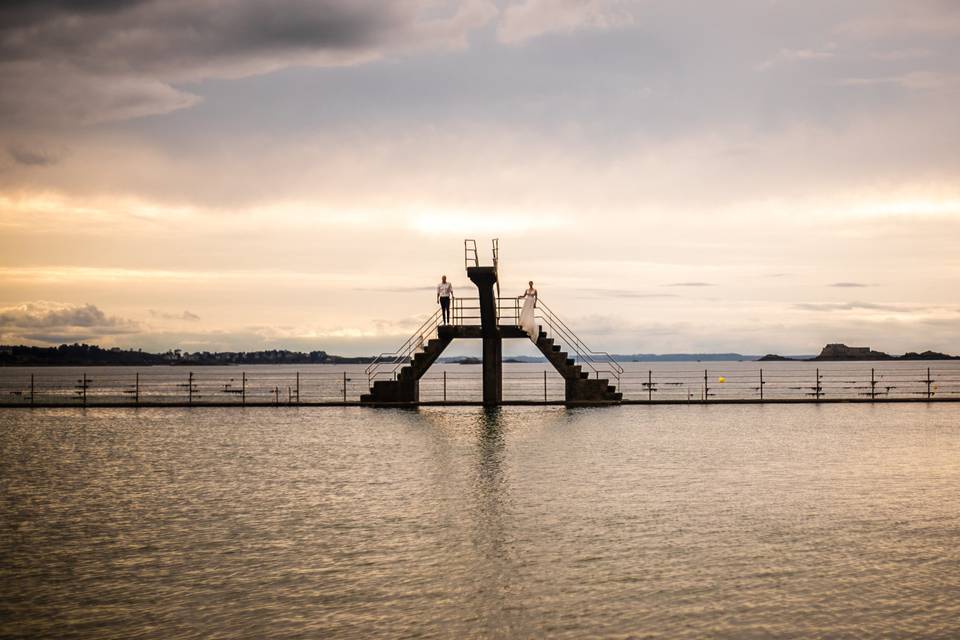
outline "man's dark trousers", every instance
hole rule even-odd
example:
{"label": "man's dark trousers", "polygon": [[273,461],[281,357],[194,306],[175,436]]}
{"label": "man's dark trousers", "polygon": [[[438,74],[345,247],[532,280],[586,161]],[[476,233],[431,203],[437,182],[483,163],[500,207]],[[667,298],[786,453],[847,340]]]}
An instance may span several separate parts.
{"label": "man's dark trousers", "polygon": [[450,296],[442,296],[439,298],[442,312],[442,320],[444,324],[449,324],[449,320]]}

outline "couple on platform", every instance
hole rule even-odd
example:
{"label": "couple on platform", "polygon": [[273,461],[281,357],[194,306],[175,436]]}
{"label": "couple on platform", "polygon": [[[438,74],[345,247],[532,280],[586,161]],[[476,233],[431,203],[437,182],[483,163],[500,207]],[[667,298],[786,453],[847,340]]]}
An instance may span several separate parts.
{"label": "couple on platform", "polygon": [[[528,282],[528,289],[517,299],[523,299],[524,303],[518,319],[518,324],[532,339],[536,340],[537,329],[535,319],[535,311],[538,293],[534,286],[533,280]],[[442,324],[450,324],[450,306],[453,295],[453,288],[444,275],[437,287],[437,302],[441,305]]]}

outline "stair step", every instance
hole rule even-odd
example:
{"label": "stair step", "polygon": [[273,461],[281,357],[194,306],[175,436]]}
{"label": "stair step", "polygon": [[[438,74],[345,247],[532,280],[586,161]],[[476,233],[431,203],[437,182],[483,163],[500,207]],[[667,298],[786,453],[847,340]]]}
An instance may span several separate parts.
{"label": "stair step", "polygon": [[574,358],[567,358],[565,361],[568,366],[573,366],[575,363],[576,362]]}
{"label": "stair step", "polygon": [[554,352],[560,352],[561,350],[561,346],[559,345],[554,345],[553,344],[552,349]]}

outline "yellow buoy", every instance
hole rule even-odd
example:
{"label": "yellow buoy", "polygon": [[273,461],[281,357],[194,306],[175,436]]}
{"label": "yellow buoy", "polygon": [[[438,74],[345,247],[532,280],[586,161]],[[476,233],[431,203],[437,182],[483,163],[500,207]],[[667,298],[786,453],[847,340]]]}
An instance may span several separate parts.
{"label": "yellow buoy", "polygon": [[721,376],[720,376],[718,380],[719,383],[723,383],[726,381],[725,377]]}

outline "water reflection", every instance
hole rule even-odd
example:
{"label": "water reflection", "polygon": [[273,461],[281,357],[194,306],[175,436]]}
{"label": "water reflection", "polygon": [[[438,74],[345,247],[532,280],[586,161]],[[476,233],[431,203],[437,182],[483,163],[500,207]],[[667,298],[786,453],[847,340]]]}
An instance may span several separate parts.
{"label": "water reflection", "polygon": [[960,435],[955,408],[940,406],[620,407],[608,410],[428,408],[415,412],[342,409],[70,411],[0,413],[0,477],[6,499],[0,501],[0,637],[191,637],[216,635],[241,638],[516,637],[777,637],[949,636],[958,618],[960,502],[958,498]]}
{"label": "water reflection", "polygon": [[490,636],[503,636],[519,622],[511,612],[517,612],[511,605],[511,597],[514,593],[518,569],[511,523],[509,470],[506,463],[505,419],[500,408],[486,408],[476,415],[474,424],[475,444],[475,466],[472,491],[473,503],[470,510],[470,534],[473,547],[476,579],[474,593],[478,625]]}

